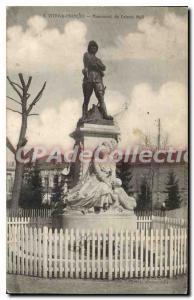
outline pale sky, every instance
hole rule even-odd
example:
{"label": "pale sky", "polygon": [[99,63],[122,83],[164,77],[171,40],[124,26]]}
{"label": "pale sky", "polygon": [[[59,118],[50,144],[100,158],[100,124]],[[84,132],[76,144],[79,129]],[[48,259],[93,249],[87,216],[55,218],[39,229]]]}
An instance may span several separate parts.
{"label": "pale sky", "polygon": [[[99,45],[99,50],[97,54],[107,66],[104,81],[106,88],[105,100],[110,114],[114,114],[120,111],[126,102],[129,108],[117,120],[121,130],[121,146],[131,145],[141,141],[141,132],[152,135],[154,140],[157,131],[156,120],[161,118],[162,134],[169,137],[169,144],[177,148],[187,148],[187,113],[188,109],[187,90],[187,34],[188,30],[187,17],[187,8],[183,7],[170,8],[166,7],[45,7],[10,7],[7,11],[7,74],[16,81],[18,72],[22,72],[25,77],[32,75],[33,79],[31,90],[33,96],[41,87],[45,80],[47,84],[43,97],[33,111],[39,112],[40,116],[30,118],[27,135],[30,144],[34,145],[41,144],[52,146],[60,145],[64,148],[71,148],[74,142],[69,136],[81,114],[81,108],[83,100],[82,89],[82,58],[88,43],[91,39],[96,40]],[[7,118],[7,133],[14,144],[17,140],[20,116],[8,111]],[[13,91],[7,85],[7,95],[16,97]],[[14,108],[18,106],[7,100],[7,106]],[[94,94],[91,103],[97,103]]]}

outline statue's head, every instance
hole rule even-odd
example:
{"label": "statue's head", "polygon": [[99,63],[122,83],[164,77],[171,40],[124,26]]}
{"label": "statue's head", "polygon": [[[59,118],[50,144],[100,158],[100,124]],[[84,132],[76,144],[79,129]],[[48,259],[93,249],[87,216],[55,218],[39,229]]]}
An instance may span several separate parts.
{"label": "statue's head", "polygon": [[106,148],[109,153],[110,153],[115,149],[117,144],[116,140],[112,139],[111,140],[103,142],[102,145],[102,146]]}
{"label": "statue's head", "polygon": [[92,40],[92,41],[89,42],[88,47],[88,52],[92,54],[96,54],[98,50],[98,44],[96,42]]}

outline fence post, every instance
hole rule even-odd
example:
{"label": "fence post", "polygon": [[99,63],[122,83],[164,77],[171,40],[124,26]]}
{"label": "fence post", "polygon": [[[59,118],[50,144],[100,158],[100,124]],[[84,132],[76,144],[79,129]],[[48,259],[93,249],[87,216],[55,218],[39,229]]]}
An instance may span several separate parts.
{"label": "fence post", "polygon": [[158,229],[155,229],[155,245],[156,243],[155,252],[155,266],[154,264],[155,270],[155,277],[158,277]]}
{"label": "fence post", "polygon": [[139,271],[138,264],[138,248],[139,234],[139,230],[136,230],[135,239],[135,277],[138,277],[138,269]]}
{"label": "fence post", "polygon": [[160,228],[160,250],[159,252],[160,258],[159,262],[160,261],[159,267],[160,265],[159,270],[159,276],[162,277],[163,273],[164,262],[163,261],[163,246],[164,236],[164,232],[163,228]]}
{"label": "fence post", "polygon": [[[183,228],[180,228],[180,274],[184,273],[183,272]],[[182,223],[182,220],[181,221]]]}
{"label": "fence post", "polygon": [[180,274],[180,228],[178,228],[177,233],[177,246],[178,244],[177,249],[177,274]]}
{"label": "fence post", "polygon": [[33,239],[34,235],[33,237],[33,229],[31,226],[29,229],[29,239],[30,237],[29,244],[29,250],[30,254],[29,259],[29,263],[30,275],[33,275],[33,245],[34,247],[33,242],[34,240]]}
{"label": "fence post", "polygon": [[85,270],[85,264],[84,260],[85,261],[84,257],[85,247],[84,249],[85,245],[85,233],[84,229],[82,229],[81,234],[81,278],[84,279],[85,272],[84,268]]}
{"label": "fence post", "polygon": [[13,274],[16,274],[16,253],[17,237],[17,224],[13,224],[15,225],[12,225],[12,229],[13,237],[12,242],[13,240],[13,247],[12,245],[13,249]]}
{"label": "fence post", "polygon": [[102,267],[102,277],[103,279],[106,278],[106,232],[104,229],[102,237],[103,244],[102,248],[103,246],[102,251],[102,260],[103,258]]}
{"label": "fence post", "polygon": [[78,228],[77,227],[75,234],[75,243],[76,247],[75,260],[75,277],[78,278],[79,278],[79,250],[80,250],[79,246],[80,232]]}
{"label": "fence post", "polygon": [[123,231],[121,228],[120,233],[120,267],[119,265],[120,270],[119,274],[120,278],[121,279],[123,275]]}
{"label": "fence post", "polygon": [[95,231],[93,228],[92,233],[92,277],[94,280],[95,276]]}
{"label": "fence post", "polygon": [[48,236],[48,227],[44,226],[43,229],[43,277],[46,278],[47,278],[47,263],[48,261],[47,256],[47,252]]}
{"label": "fence post", "polygon": [[20,224],[18,224],[17,229],[17,233],[16,246],[17,260],[16,264],[16,268],[17,274],[20,274],[20,254],[21,256],[20,252],[20,248],[21,246],[20,243],[21,245],[20,232],[20,228],[21,228]]}
{"label": "fence post", "polygon": [[108,266],[109,264],[108,271],[108,279],[111,280],[112,280],[112,249],[113,251],[112,246],[112,228],[109,228],[108,234],[108,238],[109,252],[109,261]]}
{"label": "fence post", "polygon": [[9,249],[10,251],[9,256],[10,254],[9,261],[10,262],[9,269],[10,273],[13,273],[13,256],[12,258],[13,250],[13,244],[12,244],[14,240],[14,231],[13,233],[14,226],[13,224],[9,224]]}
{"label": "fence post", "polygon": [[145,233],[145,229],[141,229],[140,236],[140,277],[143,277],[143,257],[144,243]]}
{"label": "fence post", "polygon": [[86,278],[90,278],[90,230],[88,229],[86,233],[86,248],[87,246],[86,255],[87,255],[86,260]]}
{"label": "fence post", "polygon": [[128,263],[129,265],[128,253],[129,249],[128,251],[128,230],[126,230],[125,233],[125,278],[128,278],[128,272],[129,268]]}
{"label": "fence post", "polygon": [[57,278],[58,270],[58,263],[57,258],[58,242],[58,233],[57,228],[55,228],[54,233],[54,244],[53,249],[54,247],[54,268],[53,266],[54,272],[54,278]]}
{"label": "fence post", "polygon": [[[21,225],[21,274],[24,275],[24,257],[25,253],[24,251],[25,247],[25,243],[24,240],[25,242],[24,238],[25,240],[24,228],[24,224],[22,224]],[[22,222],[24,223],[24,219],[22,217]]]}
{"label": "fence post", "polygon": [[165,246],[164,250],[165,248],[164,255],[164,260],[165,258],[164,267],[164,274],[166,278],[167,274],[167,270],[168,256],[168,251],[167,253],[168,245],[168,231],[165,227],[164,231],[165,237],[164,236],[165,240]]}
{"label": "fence post", "polygon": [[115,255],[115,261],[114,274],[114,278],[118,278],[118,245],[119,247],[118,238],[118,229],[116,229],[115,232],[115,247],[114,251],[115,251],[114,257]]}
{"label": "fence post", "polygon": [[97,250],[98,248],[97,253],[97,278],[100,278],[101,272],[101,233],[99,229],[98,228],[97,237]]}
{"label": "fence post", "polygon": [[52,275],[52,249],[53,243],[52,234],[53,236],[52,232],[52,228],[49,229],[48,237],[49,235],[48,241],[49,239],[48,253],[49,269],[49,276],[51,279]]}
{"label": "fence post", "polygon": [[130,278],[134,277],[133,276],[133,268],[134,270],[133,263],[133,239],[134,233],[132,230],[130,233]]}
{"label": "fence post", "polygon": [[38,275],[39,277],[42,276],[42,228],[39,227],[38,230]]}
{"label": "fence post", "polygon": [[186,273],[187,265],[187,232],[185,227],[184,230],[184,267],[183,272]]}
{"label": "fence post", "polygon": [[69,267],[68,254],[69,238],[69,232],[67,228],[65,230],[65,268],[64,266],[65,272],[65,278],[67,278],[69,273]]}
{"label": "fence post", "polygon": [[154,237],[153,232],[153,228],[151,228],[150,233],[150,277],[153,277],[153,246],[154,242],[153,241]]}
{"label": "fence post", "polygon": [[34,234],[33,238],[34,246],[34,275],[37,276],[37,228],[34,228]]}
{"label": "fence post", "polygon": [[175,226],[174,235],[174,275],[178,274],[177,273],[177,229]]}
{"label": "fence post", "polygon": [[74,236],[74,231],[73,227],[70,231],[70,250],[71,248],[70,252],[71,250],[70,255],[70,278],[73,278],[74,272],[74,239],[75,241]]}
{"label": "fence post", "polygon": [[147,228],[146,229],[144,232],[145,232],[145,277],[148,277],[148,251],[149,247],[148,246],[148,242],[149,238],[148,233],[149,232]]}
{"label": "fence post", "polygon": [[169,277],[172,278],[173,274],[173,229],[171,226],[170,230],[169,243],[170,246],[169,249]]}
{"label": "fence post", "polygon": [[59,232],[59,277],[62,278],[63,274],[63,229],[61,228]]}

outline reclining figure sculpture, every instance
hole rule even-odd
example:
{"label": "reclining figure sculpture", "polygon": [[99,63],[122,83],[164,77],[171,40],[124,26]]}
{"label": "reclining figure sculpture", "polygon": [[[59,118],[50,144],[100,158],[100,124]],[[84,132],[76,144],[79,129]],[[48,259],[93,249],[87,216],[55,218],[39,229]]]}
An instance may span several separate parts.
{"label": "reclining figure sculpture", "polygon": [[[80,211],[84,214],[91,212],[105,213],[116,212],[129,211],[133,211],[136,205],[135,199],[127,194],[122,187],[122,183],[120,179],[116,177],[116,169],[115,162],[111,162],[112,156],[111,154],[115,148],[116,144],[116,140],[112,140],[109,142],[104,142],[95,149],[94,153],[87,172],[85,176],[74,188],[69,191],[64,196],[63,203],[65,207],[65,210],[73,210]],[[98,157],[96,157],[96,153],[98,153]]]}

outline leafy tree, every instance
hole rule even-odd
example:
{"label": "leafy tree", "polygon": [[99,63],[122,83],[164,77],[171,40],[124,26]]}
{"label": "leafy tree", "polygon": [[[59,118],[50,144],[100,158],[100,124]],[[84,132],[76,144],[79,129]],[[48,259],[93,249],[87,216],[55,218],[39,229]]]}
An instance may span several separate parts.
{"label": "leafy tree", "polygon": [[122,183],[122,186],[128,195],[130,195],[132,186],[131,182],[133,175],[132,177],[132,172],[129,166],[129,164],[122,161],[121,163],[117,165],[116,173],[117,177],[121,179]]}
{"label": "leafy tree", "polygon": [[152,207],[152,195],[150,187],[146,179],[142,182],[142,183],[140,187],[140,193],[138,194],[136,210],[150,210]]}
{"label": "leafy tree", "polygon": [[60,176],[56,175],[54,177],[54,184],[52,190],[51,199],[51,203],[54,204],[62,199],[63,195],[63,182],[61,182],[59,181],[59,177]]}
{"label": "leafy tree", "polygon": [[170,210],[180,208],[182,200],[180,196],[178,181],[178,179],[176,179],[176,176],[173,171],[170,171],[168,177],[166,190],[167,194],[167,197],[165,202],[165,206],[167,210]]}
{"label": "leafy tree", "polygon": [[24,184],[23,183],[20,199],[20,206],[24,208],[40,208],[42,205],[43,196],[44,194],[42,185],[42,181],[40,173],[40,171],[37,165],[34,166],[36,167],[32,167],[29,172],[28,176]]}

